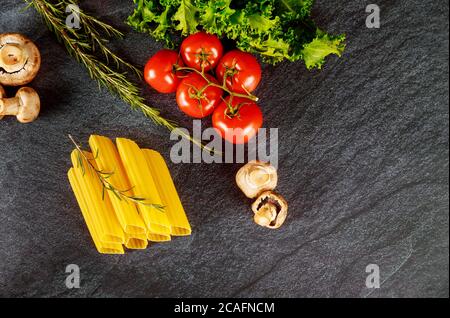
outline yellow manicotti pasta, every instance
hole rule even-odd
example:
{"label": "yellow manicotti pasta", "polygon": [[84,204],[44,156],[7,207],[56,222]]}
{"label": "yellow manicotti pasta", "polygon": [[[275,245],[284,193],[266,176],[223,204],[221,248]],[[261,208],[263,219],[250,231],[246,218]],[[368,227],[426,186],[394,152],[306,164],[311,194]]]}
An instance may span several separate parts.
{"label": "yellow manicotti pasta", "polygon": [[106,243],[101,241],[99,231],[93,219],[94,216],[88,205],[82,192],[81,187],[77,179],[74,168],[71,168],[68,173],[68,178],[74,193],[77,201],[80,207],[82,214],[92,238],[97,249],[99,253],[106,254],[124,254],[124,250],[122,244],[118,243]]}
{"label": "yellow manicotti pasta", "polygon": [[[94,155],[95,153],[95,161],[100,171],[112,173],[108,180],[108,182],[116,189],[124,191],[128,190],[126,195],[133,196],[133,190],[116,147],[112,141],[109,138],[100,136],[92,135],[89,140],[89,144]],[[107,195],[108,195],[120,224],[125,233],[131,236],[146,236],[147,230],[145,225],[137,209],[136,205],[132,202],[119,197],[107,191]]]}
{"label": "yellow manicotti pasta", "polygon": [[134,234],[132,235],[125,233],[125,244],[126,248],[131,249],[146,249],[148,245],[147,235],[146,233],[142,234]]}
{"label": "yellow manicotti pasta", "polygon": [[[108,196],[104,195],[103,187],[96,173],[84,158],[77,153],[77,150],[73,150],[71,157],[76,179],[78,180],[79,188],[84,199],[89,209],[94,225],[98,229],[99,239],[104,243],[114,243],[123,244],[125,240],[125,235],[117,219],[111,203]],[[87,158],[91,159],[91,163],[97,168],[93,159],[92,154],[86,152],[85,154]],[[78,164],[80,158],[82,161],[82,166]]]}
{"label": "yellow manicotti pasta", "polygon": [[155,233],[150,230],[148,231],[147,235],[147,239],[152,242],[166,242],[171,241],[170,231],[170,227],[169,229],[169,232],[165,234],[157,233]]}
{"label": "yellow manicotti pasta", "polygon": [[134,195],[138,197],[146,199],[154,205],[139,204],[138,208],[148,230],[147,238],[151,241],[157,242],[170,241],[171,227],[168,218],[164,210],[158,209],[155,205],[163,206],[163,204],[150,170],[146,161],[144,154],[135,142],[122,138],[117,138],[116,142],[119,154],[124,166],[130,182],[133,186]]}
{"label": "yellow manicotti pasta", "polygon": [[156,184],[165,207],[165,211],[169,220],[171,227],[171,235],[176,236],[186,236],[191,234],[191,227],[188,220],[167,165],[163,157],[157,151],[146,149],[142,150],[153,177]]}
{"label": "yellow manicotti pasta", "polygon": [[[117,138],[117,148],[109,138],[94,135],[90,138],[89,143],[95,156],[88,152],[82,152],[86,158],[80,155],[79,150],[75,149],[70,156],[73,166],[68,172],[68,178],[94,243],[99,253],[106,254],[124,254],[124,246],[128,249],[144,249],[148,247],[149,241],[156,242],[171,241],[171,236],[182,236],[191,234],[191,228],[166,163],[161,155],[155,151],[146,149],[142,150],[132,140]],[[124,193],[119,196],[104,187],[106,185]],[[138,204],[134,202],[134,198],[140,198],[144,200]]]}

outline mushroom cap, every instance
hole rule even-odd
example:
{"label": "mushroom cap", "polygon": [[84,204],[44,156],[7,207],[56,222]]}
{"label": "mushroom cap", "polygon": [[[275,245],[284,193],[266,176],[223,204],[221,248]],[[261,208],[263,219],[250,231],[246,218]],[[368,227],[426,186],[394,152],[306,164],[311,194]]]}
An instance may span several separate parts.
{"label": "mushroom cap", "polygon": [[262,226],[272,229],[277,229],[282,226],[286,219],[288,210],[288,204],[284,198],[280,195],[272,191],[266,191],[261,194],[253,204],[252,209],[255,214],[254,219],[256,223]]}
{"label": "mushroom cap", "polygon": [[0,34],[0,84],[8,86],[19,86],[27,84],[33,80],[38,73],[41,63],[41,58],[39,50],[31,40],[21,34],[13,33]]}
{"label": "mushroom cap", "polygon": [[248,163],[240,169],[236,175],[236,182],[239,187],[245,195],[249,198],[254,198],[264,191],[272,190],[276,188],[278,181],[277,170],[273,166],[268,163],[263,162],[255,160]]}
{"label": "mushroom cap", "polygon": [[35,90],[31,88],[27,87],[22,87],[24,88],[20,88],[16,94],[16,96],[19,100],[19,111],[16,117],[19,122],[24,123],[29,123],[33,121],[38,117],[40,110],[40,100],[39,96]]}

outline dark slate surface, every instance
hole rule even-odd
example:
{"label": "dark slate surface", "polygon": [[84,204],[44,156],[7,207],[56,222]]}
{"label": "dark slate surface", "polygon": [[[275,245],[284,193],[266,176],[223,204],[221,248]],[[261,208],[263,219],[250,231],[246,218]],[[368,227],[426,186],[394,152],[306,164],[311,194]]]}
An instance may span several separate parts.
{"label": "dark slate surface", "polygon": [[[145,251],[129,253],[125,256],[101,256],[95,250],[66,179],[71,146],[66,137],[69,132],[85,141],[91,133],[130,137],[143,146],[155,148],[167,158],[171,144],[166,130],[153,126],[151,122],[106,92],[100,92],[82,67],[67,56],[32,9],[20,14],[23,1],[2,0],[0,7],[0,32],[22,32],[37,42],[43,54],[43,69],[32,85],[42,96],[43,110],[38,121],[30,125],[21,125],[11,118],[0,122],[0,296],[132,296],[159,297],[172,296],[395,297],[449,296],[448,100],[448,1],[417,0],[377,1],[382,11],[382,29],[372,30],[365,28],[365,7],[372,1],[317,1],[314,12],[319,24],[331,31],[348,33],[348,48],[343,59],[332,58],[322,72],[308,72],[301,63],[265,66],[263,83],[258,91],[268,126],[280,128],[280,190],[290,202],[290,214],[285,226],[276,232],[255,226],[251,219],[250,204],[234,185],[234,175],[240,165],[170,165],[194,231],[191,237],[174,239],[170,244],[155,244]],[[127,32],[125,40],[114,44],[118,52],[140,66],[162,46],[145,35]],[[89,2],[89,10],[126,30],[122,23],[133,8],[131,1],[101,1]],[[192,125],[177,109],[172,96],[161,96],[146,88],[147,98],[167,115],[186,126]],[[65,266],[72,263],[81,267],[81,289],[68,290],[65,286]],[[378,291],[365,288],[366,266],[371,263],[380,265],[382,286]]]}

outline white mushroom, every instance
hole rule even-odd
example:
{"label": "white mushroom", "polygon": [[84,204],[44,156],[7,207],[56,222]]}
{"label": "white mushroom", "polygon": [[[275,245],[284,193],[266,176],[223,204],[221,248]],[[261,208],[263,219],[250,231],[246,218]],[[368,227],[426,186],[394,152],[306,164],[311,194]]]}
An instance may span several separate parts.
{"label": "white mushroom", "polygon": [[33,121],[38,117],[40,110],[40,100],[39,96],[34,89],[27,87],[23,87],[18,90],[14,98],[0,98],[0,118],[7,115],[16,116],[17,120],[22,123],[29,123]]}
{"label": "white mushroom", "polygon": [[263,192],[253,204],[252,209],[254,213],[254,219],[255,223],[268,228],[272,229],[276,229],[282,226],[287,217],[288,205],[285,199],[280,195],[271,191],[267,191]]}
{"label": "white mushroom", "polygon": [[254,160],[249,162],[239,170],[236,176],[236,182],[239,187],[248,198],[254,198],[264,191],[272,190],[276,188],[278,180],[277,172],[275,168],[268,163],[263,162]]}
{"label": "white mushroom", "polygon": [[19,86],[27,84],[33,80],[38,73],[41,63],[41,58],[39,50],[33,42],[23,35],[15,33],[7,33],[3,34],[0,34],[0,84],[8,86]]}

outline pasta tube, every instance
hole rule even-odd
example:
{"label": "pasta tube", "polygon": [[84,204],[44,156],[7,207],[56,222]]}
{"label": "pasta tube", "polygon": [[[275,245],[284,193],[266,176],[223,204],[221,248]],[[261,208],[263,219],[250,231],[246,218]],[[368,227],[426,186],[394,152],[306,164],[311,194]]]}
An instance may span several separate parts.
{"label": "pasta tube", "polygon": [[127,233],[125,233],[125,244],[126,248],[131,249],[146,249],[148,245],[148,242],[146,233],[141,234],[137,234],[131,235]]}
{"label": "pasta tube", "polygon": [[[123,244],[125,239],[124,233],[116,217],[109,199],[104,193],[105,191],[96,173],[85,159],[77,153],[79,150],[73,150],[71,157],[75,174],[79,183],[81,194],[85,199],[90,211],[94,223],[98,230],[100,240],[105,243],[116,243]],[[92,154],[85,153],[88,158],[92,158]],[[82,166],[80,165],[79,160],[82,160]],[[94,161],[90,162],[96,167]]]}
{"label": "pasta tube", "polygon": [[167,216],[171,226],[171,235],[178,236],[186,236],[191,234],[191,227],[187,218],[172,178],[169,170],[163,157],[158,152],[144,148],[143,152],[163,202]]}
{"label": "pasta tube", "polygon": [[68,173],[68,178],[76,198],[81,210],[82,214],[92,238],[98,252],[102,254],[124,254],[124,250],[122,244],[118,243],[105,243],[101,241],[97,226],[95,224],[93,218],[92,211],[90,211],[81,190],[78,180],[77,180],[74,168],[71,168]]}
{"label": "pasta tube", "polygon": [[[129,190],[126,195],[133,196],[132,186],[131,186],[120,158],[117,149],[111,140],[105,137],[92,135],[89,140],[89,143],[92,151],[95,155],[95,161],[99,169],[99,170],[112,173],[108,180],[115,189],[124,190]],[[136,205],[132,202],[117,196],[107,191],[107,195],[109,196],[117,218],[124,232],[130,235],[146,235],[147,230],[143,221],[138,212]]]}
{"label": "pasta tube", "polygon": [[165,234],[159,234],[148,231],[147,235],[147,239],[152,242],[166,242],[171,241],[170,230],[170,228],[169,227],[169,232]]}
{"label": "pasta tube", "polygon": [[143,153],[136,143],[130,140],[122,138],[117,138],[116,142],[119,153],[127,174],[132,185],[135,196],[147,199],[149,204],[139,204],[138,208],[146,226],[149,231],[148,239],[157,241],[170,240],[170,236],[171,230],[169,221],[164,210],[161,210],[162,202],[151,173]]}

